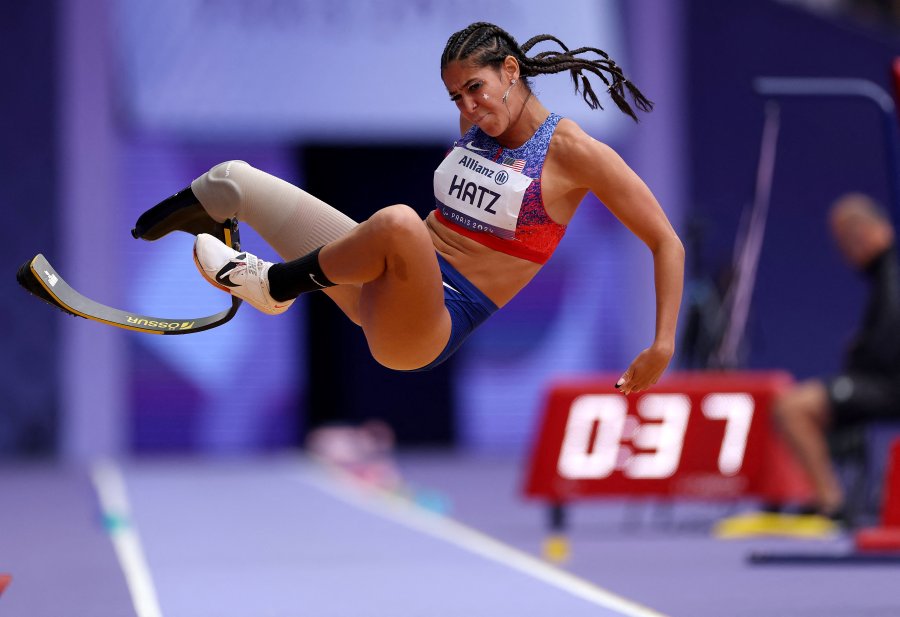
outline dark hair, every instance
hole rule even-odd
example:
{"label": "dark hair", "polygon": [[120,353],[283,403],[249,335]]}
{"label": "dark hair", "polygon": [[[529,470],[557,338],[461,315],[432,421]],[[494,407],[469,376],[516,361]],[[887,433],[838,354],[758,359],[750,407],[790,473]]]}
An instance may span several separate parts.
{"label": "dark hair", "polygon": [[[637,116],[625,97],[626,89],[637,109],[646,112],[652,111],[653,103],[647,99],[634,84],[627,80],[619,67],[603,50],[591,47],[582,47],[571,50],[561,41],[552,35],[546,34],[533,37],[520,46],[512,36],[498,26],[485,22],[476,22],[453,34],[448,40],[441,58],[441,72],[450,62],[467,60],[478,66],[490,66],[499,68],[508,56],[512,56],[519,62],[520,72],[530,90],[531,85],[527,78],[532,76],[570,71],[577,94],[581,89],[583,98],[591,109],[603,108],[584,71],[591,72],[603,81],[613,101],[619,109],[637,121]],[[537,44],[546,41],[552,41],[559,45],[563,51],[543,51],[529,58],[526,53]],[[599,55],[599,59],[588,59],[575,57],[589,52]]]}

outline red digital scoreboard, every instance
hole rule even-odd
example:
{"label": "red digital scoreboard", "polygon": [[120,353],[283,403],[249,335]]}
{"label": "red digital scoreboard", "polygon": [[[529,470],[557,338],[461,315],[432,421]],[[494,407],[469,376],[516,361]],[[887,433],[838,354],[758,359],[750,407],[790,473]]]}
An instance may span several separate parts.
{"label": "red digital scoreboard", "polygon": [[781,372],[674,373],[648,391],[624,396],[613,387],[619,375],[604,375],[556,381],[549,387],[525,485],[525,495],[557,504],[598,496],[683,496],[715,499],[757,495],[781,501],[789,497],[803,497],[808,490],[794,463],[785,450],[771,423],[770,410],[774,398],[793,382],[791,375]]}

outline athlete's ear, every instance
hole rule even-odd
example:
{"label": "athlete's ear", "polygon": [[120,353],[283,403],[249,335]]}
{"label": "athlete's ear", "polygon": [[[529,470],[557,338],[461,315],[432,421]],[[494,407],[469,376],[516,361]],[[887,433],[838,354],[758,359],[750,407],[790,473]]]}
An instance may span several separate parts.
{"label": "athlete's ear", "polygon": [[520,67],[517,59],[513,55],[508,55],[503,62],[504,75],[509,83],[513,80],[518,80],[520,73]]}

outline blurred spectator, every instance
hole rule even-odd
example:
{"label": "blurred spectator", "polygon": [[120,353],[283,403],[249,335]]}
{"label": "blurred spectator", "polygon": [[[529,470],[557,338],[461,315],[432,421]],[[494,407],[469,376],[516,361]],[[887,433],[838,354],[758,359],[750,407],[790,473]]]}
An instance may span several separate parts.
{"label": "blurred spectator", "polygon": [[887,215],[867,195],[849,194],[837,199],[830,212],[829,224],[837,246],[849,264],[864,275],[869,287],[868,303],[860,328],[845,354],[842,373],[827,380],[816,379],[800,383],[780,397],[775,404],[775,416],[791,447],[811,480],[815,494],[815,503],[811,505],[817,513],[837,519],[845,518],[845,495],[831,463],[827,440],[828,432],[850,425],[886,418],[900,419],[900,276],[894,230]]}

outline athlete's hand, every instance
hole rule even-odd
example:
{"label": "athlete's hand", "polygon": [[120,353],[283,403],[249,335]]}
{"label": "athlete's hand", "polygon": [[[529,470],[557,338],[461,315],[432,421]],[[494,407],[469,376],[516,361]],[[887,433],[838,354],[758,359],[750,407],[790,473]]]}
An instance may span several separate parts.
{"label": "athlete's hand", "polygon": [[667,367],[673,355],[674,348],[655,344],[640,353],[634,360],[616,384],[616,388],[625,395],[645,390],[657,382]]}

